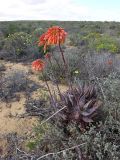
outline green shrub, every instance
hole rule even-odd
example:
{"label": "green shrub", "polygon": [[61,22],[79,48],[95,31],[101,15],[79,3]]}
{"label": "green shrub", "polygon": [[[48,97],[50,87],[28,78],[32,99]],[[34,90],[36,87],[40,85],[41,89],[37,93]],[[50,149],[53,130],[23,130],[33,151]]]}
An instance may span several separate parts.
{"label": "green shrub", "polygon": [[32,37],[34,41],[37,41],[39,37],[40,36],[45,32],[43,28],[36,28],[32,33]]}
{"label": "green shrub", "polygon": [[0,50],[2,50],[4,43],[4,36],[2,32],[0,32]]}
{"label": "green shrub", "polygon": [[93,39],[100,38],[101,37],[100,33],[95,32],[91,32],[82,38],[86,39],[85,40],[89,41]]}
{"label": "green shrub", "polygon": [[11,70],[13,71],[6,72],[6,73],[0,80],[0,100],[6,101],[10,101],[14,100],[14,97],[16,100],[17,96],[16,93],[21,92],[25,92],[26,94],[29,93],[29,94],[33,92],[34,90],[38,89],[39,86],[35,83],[34,82],[29,80],[28,77],[28,73],[22,70]]}
{"label": "green shrub", "polygon": [[97,51],[98,52],[107,51],[113,53],[118,53],[119,51],[119,43],[117,42],[118,41],[109,36],[105,36],[103,35],[97,38],[93,39],[94,40],[89,42],[89,47],[92,49]]}
{"label": "green shrub", "polygon": [[116,72],[111,73],[108,77],[107,77],[103,79],[101,79],[101,83],[105,96],[106,94],[106,99],[109,103],[111,101],[115,102],[119,102],[120,98],[120,93],[119,95],[120,91],[120,86],[119,88],[120,84],[120,73]]}
{"label": "green shrub", "polygon": [[85,38],[84,37],[84,33],[83,35],[79,33],[71,33],[68,38],[69,45],[72,46],[79,46],[83,47],[83,46],[87,45],[87,42]]}
{"label": "green shrub", "polygon": [[12,54],[16,55],[14,56],[19,56],[27,54],[27,49],[31,47],[32,45],[31,35],[28,34],[23,32],[18,32],[10,35],[5,39],[4,50],[11,53]]}

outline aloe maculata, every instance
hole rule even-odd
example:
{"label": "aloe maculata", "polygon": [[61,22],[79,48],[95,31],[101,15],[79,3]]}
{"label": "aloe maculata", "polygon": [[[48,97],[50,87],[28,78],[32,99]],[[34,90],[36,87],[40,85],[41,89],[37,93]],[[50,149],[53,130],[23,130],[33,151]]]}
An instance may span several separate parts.
{"label": "aloe maculata", "polygon": [[91,85],[82,85],[84,86],[80,86],[67,91],[64,95],[64,97],[66,108],[63,112],[61,116],[63,117],[63,122],[65,122],[67,124],[73,121],[74,122],[75,122],[79,125],[80,123],[81,127],[82,128],[86,128],[86,127],[90,122],[94,122],[94,117],[96,117],[97,113],[98,110],[102,103],[101,101],[97,99],[97,96],[95,87]]}

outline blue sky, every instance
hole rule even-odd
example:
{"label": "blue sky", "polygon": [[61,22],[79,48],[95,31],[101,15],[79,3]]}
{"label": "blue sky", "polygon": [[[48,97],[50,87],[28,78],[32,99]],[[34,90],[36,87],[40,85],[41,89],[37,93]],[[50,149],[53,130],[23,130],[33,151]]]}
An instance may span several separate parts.
{"label": "blue sky", "polygon": [[64,20],[91,21],[120,21],[120,0],[0,0],[0,21],[11,20]]}
{"label": "blue sky", "polygon": [[116,7],[119,8],[118,3],[120,6],[120,1],[118,0],[74,0],[76,3],[81,4],[88,5],[90,7],[94,7],[92,8],[96,7],[96,8],[100,7],[104,7],[104,5],[107,9],[107,7],[110,8]]}
{"label": "blue sky", "polygon": [[113,10],[120,9],[120,0],[75,0],[73,1],[79,5],[83,5],[87,6],[91,8],[95,8],[99,9],[100,8],[104,8],[109,10],[110,9],[115,9]]}
{"label": "blue sky", "polygon": [[75,0],[73,1],[79,5],[83,6],[87,8],[89,13],[88,20],[90,17],[90,20],[101,20],[105,21],[103,20],[114,21],[120,21],[120,0]]}

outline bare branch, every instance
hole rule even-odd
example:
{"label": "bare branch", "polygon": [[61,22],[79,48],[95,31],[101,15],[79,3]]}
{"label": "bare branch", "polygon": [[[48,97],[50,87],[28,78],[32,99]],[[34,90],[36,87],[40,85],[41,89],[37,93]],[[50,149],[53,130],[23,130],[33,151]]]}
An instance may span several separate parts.
{"label": "bare branch", "polygon": [[55,153],[49,153],[42,156],[36,159],[37,160],[39,160],[51,155],[56,155],[67,151],[71,150],[75,148],[77,148],[86,144],[87,143],[81,143],[83,144],[76,145],[72,147],[59,151]]}
{"label": "bare branch", "polygon": [[65,106],[59,110],[52,115],[40,124],[41,125],[42,125],[48,121],[57,114],[61,111],[67,107],[68,106]]}

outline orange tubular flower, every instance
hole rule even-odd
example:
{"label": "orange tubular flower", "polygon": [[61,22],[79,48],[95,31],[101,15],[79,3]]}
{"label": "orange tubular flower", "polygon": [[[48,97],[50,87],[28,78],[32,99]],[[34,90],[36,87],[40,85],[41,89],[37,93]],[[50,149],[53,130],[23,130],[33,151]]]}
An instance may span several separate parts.
{"label": "orange tubular flower", "polygon": [[50,28],[49,28],[47,32],[41,35],[41,38],[40,36],[38,46],[44,46],[44,53],[46,50],[47,46],[52,45],[57,45],[62,44],[66,41],[65,40],[67,34],[64,30],[64,29],[58,26],[54,26]]}
{"label": "orange tubular flower", "polygon": [[40,36],[38,46],[44,46],[44,52],[46,52],[47,46],[47,41],[45,37],[46,36],[45,33]]}
{"label": "orange tubular flower", "polygon": [[45,37],[45,33],[43,34],[39,37],[39,41],[38,46],[46,45],[45,44],[46,42]]}
{"label": "orange tubular flower", "polygon": [[47,40],[47,45],[57,45],[62,44],[66,41],[65,40],[67,34],[64,30],[64,29],[58,26],[54,26],[50,28],[49,28],[47,32],[46,33],[45,37]]}
{"label": "orange tubular flower", "polygon": [[32,68],[37,71],[42,71],[43,70],[45,66],[45,62],[40,59],[38,59],[32,62]]}

